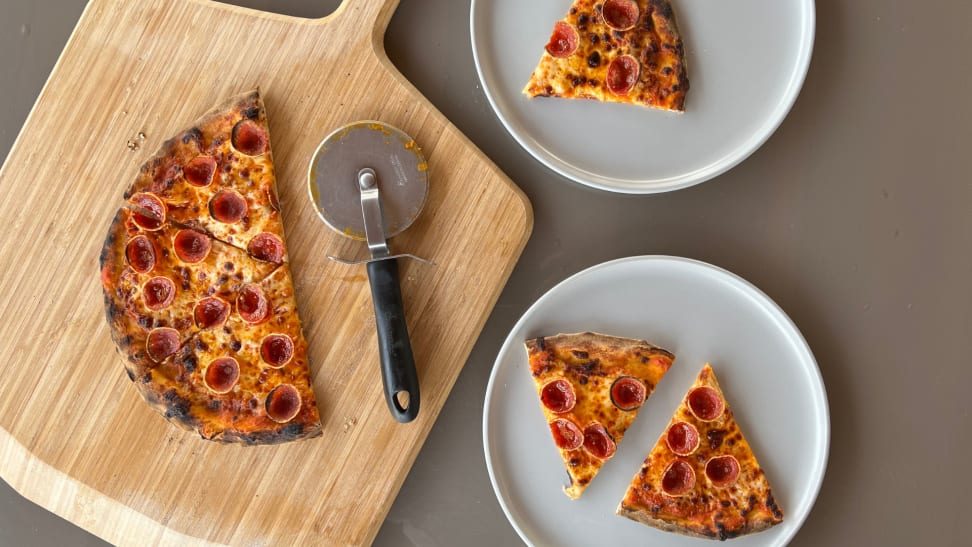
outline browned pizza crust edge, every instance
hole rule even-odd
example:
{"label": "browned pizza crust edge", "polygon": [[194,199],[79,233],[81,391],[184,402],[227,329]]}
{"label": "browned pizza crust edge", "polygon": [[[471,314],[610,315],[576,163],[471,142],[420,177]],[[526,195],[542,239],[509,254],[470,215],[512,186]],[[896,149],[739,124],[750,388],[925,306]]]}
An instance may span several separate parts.
{"label": "browned pizza crust edge", "polygon": [[726,531],[720,536],[718,532],[703,528],[697,528],[680,525],[672,522],[654,518],[638,510],[626,507],[622,501],[616,510],[616,514],[655,528],[668,532],[672,532],[687,536],[705,539],[715,539],[722,540],[731,539],[763,531],[778,523],[764,519],[747,522],[752,525],[738,530]]}
{"label": "browned pizza crust edge", "polygon": [[678,66],[679,73],[676,80],[680,83],[679,89],[676,93],[676,99],[672,104],[673,112],[683,113],[686,97],[690,87],[690,82],[687,75],[687,63],[685,58],[684,47],[679,28],[673,9],[669,0],[648,0],[652,8],[652,16],[655,27],[663,39],[675,43],[676,55],[679,61]]}
{"label": "browned pizza crust edge", "polygon": [[552,336],[530,338],[524,342],[527,349],[530,353],[546,350],[541,345],[540,339],[544,347],[548,343],[554,346],[561,346],[572,347],[587,346],[620,350],[626,350],[643,349],[664,354],[674,359],[674,353],[641,339],[626,338],[588,331],[579,333],[559,334]]}

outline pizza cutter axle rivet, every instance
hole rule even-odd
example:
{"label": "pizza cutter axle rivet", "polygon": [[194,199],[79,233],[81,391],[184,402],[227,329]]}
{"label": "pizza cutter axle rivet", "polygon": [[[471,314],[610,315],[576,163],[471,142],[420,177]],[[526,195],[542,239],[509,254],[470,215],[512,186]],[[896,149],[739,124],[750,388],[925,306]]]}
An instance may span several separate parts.
{"label": "pizza cutter axle rivet", "polygon": [[376,174],[374,170],[370,168],[362,168],[358,174],[358,179],[359,187],[364,190],[372,188],[376,185]]}

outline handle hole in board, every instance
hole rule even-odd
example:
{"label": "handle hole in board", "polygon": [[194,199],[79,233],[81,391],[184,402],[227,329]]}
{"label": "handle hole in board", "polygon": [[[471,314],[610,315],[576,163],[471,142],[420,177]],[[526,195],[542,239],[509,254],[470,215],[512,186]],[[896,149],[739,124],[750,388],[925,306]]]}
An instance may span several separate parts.
{"label": "handle hole in board", "polygon": [[343,0],[214,0],[218,2],[281,15],[311,19],[316,19],[325,17],[336,11]]}
{"label": "handle hole in board", "polygon": [[409,392],[405,391],[398,391],[393,397],[396,404],[399,410],[403,412],[407,410],[410,400]]}

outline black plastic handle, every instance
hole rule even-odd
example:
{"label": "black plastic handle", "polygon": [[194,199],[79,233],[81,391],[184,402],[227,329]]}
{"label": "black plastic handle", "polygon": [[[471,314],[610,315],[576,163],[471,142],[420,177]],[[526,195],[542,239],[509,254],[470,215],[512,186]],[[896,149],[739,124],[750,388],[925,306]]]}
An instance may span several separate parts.
{"label": "black plastic handle", "polygon": [[[397,259],[386,259],[367,263],[367,267],[375,312],[381,364],[381,369],[386,401],[391,412],[397,421],[404,423],[414,420],[418,413],[420,404],[419,383],[405,318],[400,286]],[[406,406],[402,405],[403,392],[407,395]]]}

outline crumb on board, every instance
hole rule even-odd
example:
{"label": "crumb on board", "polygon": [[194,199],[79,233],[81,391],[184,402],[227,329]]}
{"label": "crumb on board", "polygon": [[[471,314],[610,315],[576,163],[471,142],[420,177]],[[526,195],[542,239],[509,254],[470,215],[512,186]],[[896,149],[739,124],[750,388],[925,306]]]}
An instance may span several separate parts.
{"label": "crumb on board", "polygon": [[146,135],[143,131],[139,131],[135,137],[128,139],[127,144],[127,148],[131,151],[136,151],[140,148],[141,142],[146,139]]}
{"label": "crumb on board", "polygon": [[357,419],[353,417],[345,416],[344,419],[343,429],[346,434],[357,422]]}

